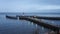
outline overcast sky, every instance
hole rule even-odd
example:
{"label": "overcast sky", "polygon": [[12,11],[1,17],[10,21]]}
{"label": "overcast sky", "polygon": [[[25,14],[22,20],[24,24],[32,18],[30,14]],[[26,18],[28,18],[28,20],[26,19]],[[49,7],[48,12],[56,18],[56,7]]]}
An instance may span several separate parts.
{"label": "overcast sky", "polygon": [[[45,11],[44,10],[60,10],[60,0],[0,0],[0,12],[47,12]],[[54,12],[52,11],[46,11],[49,12]],[[54,11],[56,12],[58,11]]]}

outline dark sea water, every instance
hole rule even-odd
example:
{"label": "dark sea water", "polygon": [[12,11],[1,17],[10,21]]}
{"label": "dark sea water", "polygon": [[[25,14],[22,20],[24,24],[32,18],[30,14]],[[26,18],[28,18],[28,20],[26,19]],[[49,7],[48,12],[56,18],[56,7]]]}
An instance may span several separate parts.
{"label": "dark sea water", "polygon": [[[14,16],[19,15],[23,15],[21,14],[0,14],[0,34],[34,34],[37,30],[39,33],[40,34],[45,34],[47,32],[53,31],[51,30],[38,25],[33,23],[34,22],[30,22],[25,20],[18,20],[8,19],[7,20],[6,15]],[[44,20],[47,24],[48,21],[48,24],[55,25],[59,27],[60,27],[60,20],[46,20],[42,19],[43,22]],[[24,14],[29,16],[30,15],[34,15],[37,16],[35,15],[40,16],[47,16],[54,17],[52,16],[59,17],[60,17],[60,14]]]}

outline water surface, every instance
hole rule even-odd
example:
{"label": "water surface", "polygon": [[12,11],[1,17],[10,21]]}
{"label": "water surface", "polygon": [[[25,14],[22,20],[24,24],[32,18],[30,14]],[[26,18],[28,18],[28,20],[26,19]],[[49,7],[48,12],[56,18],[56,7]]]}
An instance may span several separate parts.
{"label": "water surface", "polygon": [[[38,31],[40,33],[38,34],[43,34],[47,32],[48,32],[53,30],[48,29],[38,25],[33,23],[34,22],[30,22],[25,20],[18,20],[8,19],[6,18],[6,14],[0,14],[0,34],[32,34],[36,32],[34,31]],[[45,21],[47,23],[48,21],[48,24],[52,24],[50,23],[53,21],[55,23],[52,23],[54,25],[60,25],[60,21],[56,21],[52,20],[46,21],[48,20],[42,20]],[[7,14],[13,16],[19,15],[20,14]],[[32,15],[30,14],[25,14],[28,15]],[[33,15],[35,15],[34,13]],[[38,15],[37,13],[36,15]],[[39,16],[41,16],[40,14]],[[46,16],[45,14],[44,16]],[[42,14],[42,16],[43,16],[43,15]],[[51,16],[51,15],[50,14],[50,16]]]}

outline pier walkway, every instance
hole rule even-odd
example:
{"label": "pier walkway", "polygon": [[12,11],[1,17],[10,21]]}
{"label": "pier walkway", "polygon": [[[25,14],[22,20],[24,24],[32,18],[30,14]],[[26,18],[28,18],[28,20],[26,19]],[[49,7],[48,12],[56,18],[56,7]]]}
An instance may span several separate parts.
{"label": "pier walkway", "polygon": [[19,16],[19,19],[26,20],[33,22],[36,24],[37,24],[44,27],[52,30],[55,31],[59,32],[60,28],[60,27],[55,26],[50,24],[44,23],[42,20],[35,18],[32,16],[28,17],[30,16]]}

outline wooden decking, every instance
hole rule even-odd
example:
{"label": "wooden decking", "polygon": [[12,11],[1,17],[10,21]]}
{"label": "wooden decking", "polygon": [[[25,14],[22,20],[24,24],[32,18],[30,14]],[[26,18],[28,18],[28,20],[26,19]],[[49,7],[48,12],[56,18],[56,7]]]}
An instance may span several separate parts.
{"label": "wooden decking", "polygon": [[[36,17],[32,16],[17,16],[17,20],[19,18],[20,21],[21,19],[24,20],[30,21],[36,23],[34,24],[39,24],[37,25],[42,26],[46,28],[50,29],[54,31],[59,32],[60,28],[60,27],[55,26],[50,24],[45,23],[42,21],[40,20],[42,19],[37,19]],[[58,34],[58,33],[57,32],[57,34]]]}
{"label": "wooden decking", "polygon": [[33,22],[36,24],[37,24],[44,27],[52,30],[55,31],[59,32],[60,27],[59,27],[52,25],[45,23],[39,19],[31,17],[25,16],[19,16],[19,19],[26,20]]}

